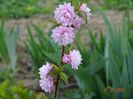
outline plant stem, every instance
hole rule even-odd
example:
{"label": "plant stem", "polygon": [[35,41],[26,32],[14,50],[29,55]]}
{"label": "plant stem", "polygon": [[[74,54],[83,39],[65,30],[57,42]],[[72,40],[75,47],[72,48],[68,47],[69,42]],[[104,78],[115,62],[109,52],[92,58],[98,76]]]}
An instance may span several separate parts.
{"label": "plant stem", "polygon": [[62,60],[64,52],[65,47],[63,46],[62,45],[62,49],[61,60],[61,64],[63,64]]}
{"label": "plant stem", "polygon": [[57,75],[56,86],[55,92],[54,99],[56,99],[58,88],[59,83],[60,75]]}
{"label": "plant stem", "polygon": [[[58,88],[60,77],[59,73],[57,76],[56,85],[54,97],[54,99],[56,99]],[[63,64],[62,60],[64,52],[64,48],[66,47],[62,46],[61,59],[61,63],[59,64]]]}
{"label": "plant stem", "polygon": [[81,3],[75,11],[76,12],[79,10],[83,3]]}

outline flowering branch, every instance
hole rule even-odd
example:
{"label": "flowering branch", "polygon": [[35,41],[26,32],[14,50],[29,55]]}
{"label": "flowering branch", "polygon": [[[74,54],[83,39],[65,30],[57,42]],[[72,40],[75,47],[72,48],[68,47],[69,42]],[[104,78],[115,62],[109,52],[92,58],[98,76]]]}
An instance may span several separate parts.
{"label": "flowering branch", "polygon": [[54,91],[54,77],[50,74],[52,74],[52,71],[57,74],[56,84],[55,88],[54,99],[56,99],[57,95],[58,88],[60,79],[61,79],[67,83],[68,82],[68,78],[64,72],[63,73],[64,64],[68,64],[71,65],[72,69],[77,70],[80,64],[81,64],[82,58],[80,52],[76,49],[70,51],[70,47],[69,49],[69,53],[65,53],[65,46],[66,46],[72,43],[74,38],[75,38],[76,33],[76,30],[80,28],[81,24],[83,24],[83,19],[78,15],[77,14],[75,10],[78,10],[80,14],[81,11],[85,12],[87,16],[89,16],[91,15],[90,10],[87,6],[87,4],[84,4],[84,3],[79,6],[78,9],[75,9],[73,5],[72,7],[72,3],[64,3],[63,5],[59,5],[54,12],[54,19],[49,21],[52,22],[56,24],[58,24],[52,31],[51,37],[53,41],[62,47],[61,57],[60,66],[55,66],[57,65],[47,62],[46,61],[46,65],[44,65],[39,69],[40,79],[39,81],[41,89],[48,93],[50,93]]}

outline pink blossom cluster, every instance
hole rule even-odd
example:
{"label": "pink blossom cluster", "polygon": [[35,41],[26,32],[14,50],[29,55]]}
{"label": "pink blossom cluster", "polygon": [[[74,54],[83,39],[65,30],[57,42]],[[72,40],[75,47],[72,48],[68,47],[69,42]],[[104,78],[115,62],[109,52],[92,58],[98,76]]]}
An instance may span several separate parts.
{"label": "pink blossom cluster", "polygon": [[73,50],[72,52],[71,50],[69,54],[64,54],[63,58],[62,59],[63,63],[66,63],[71,65],[73,70],[74,68],[75,70],[79,68],[78,67],[81,63],[82,59],[79,51],[77,50]]}
{"label": "pink blossom cluster", "polygon": [[[83,20],[82,17],[78,16],[75,9],[74,8],[71,3],[64,3],[63,5],[59,5],[54,12],[54,17],[58,24],[59,24],[61,25],[57,27],[52,30],[52,34],[51,36],[54,42],[59,44],[60,45],[65,46],[72,43],[74,38],[75,38],[75,34],[76,30],[80,28],[81,24],[83,24]],[[72,69],[78,69],[78,67],[81,63],[82,59],[79,51],[77,50],[73,50],[72,52],[71,50],[69,54],[64,54],[63,58],[62,59],[63,63],[70,64],[72,67]],[[78,11],[81,12],[82,12],[86,13],[87,17],[90,17],[91,15],[90,10],[87,6],[87,4],[83,4],[85,3],[81,4],[78,8]]]}
{"label": "pink blossom cluster", "polygon": [[54,89],[53,84],[53,80],[52,76],[49,75],[49,74],[52,69],[52,67],[50,63],[46,62],[46,65],[44,65],[39,69],[40,79],[39,81],[40,85],[40,86],[42,89],[43,90],[46,92],[51,93],[53,90]]}
{"label": "pink blossom cluster", "polygon": [[[54,12],[54,18],[60,26],[55,28],[52,30],[52,34],[51,36],[54,42],[60,45],[66,46],[67,45],[72,43],[75,36],[75,30],[79,29],[82,23],[83,23],[83,19],[80,16],[76,15],[76,13],[74,8],[71,3],[64,3],[63,5],[59,5]],[[91,15],[90,10],[87,6],[86,4],[82,4],[79,8],[78,11],[82,11],[86,13],[88,17],[89,16]]]}

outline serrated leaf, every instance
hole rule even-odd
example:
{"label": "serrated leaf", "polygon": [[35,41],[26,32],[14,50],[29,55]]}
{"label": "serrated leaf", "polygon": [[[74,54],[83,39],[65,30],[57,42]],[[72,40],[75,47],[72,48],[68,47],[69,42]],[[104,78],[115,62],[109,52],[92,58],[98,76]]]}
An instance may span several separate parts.
{"label": "serrated leaf", "polygon": [[52,64],[53,67],[58,74],[60,71],[61,71],[59,67],[54,64]]}
{"label": "serrated leaf", "polygon": [[65,73],[61,72],[60,75],[61,79],[67,84],[68,84],[68,75],[67,77]]}

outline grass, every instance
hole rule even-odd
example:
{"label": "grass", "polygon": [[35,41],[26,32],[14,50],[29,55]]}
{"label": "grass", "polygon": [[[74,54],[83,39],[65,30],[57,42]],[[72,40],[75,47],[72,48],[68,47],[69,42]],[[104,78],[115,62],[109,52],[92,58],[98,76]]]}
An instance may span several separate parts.
{"label": "grass", "polygon": [[26,18],[32,15],[40,14],[44,13],[48,13],[50,8],[50,6],[48,10],[47,8],[47,5],[43,4],[43,1],[41,0],[1,0],[0,3],[0,8],[1,10],[0,14],[0,18],[12,18],[10,19],[15,18],[19,18],[24,17]]}

